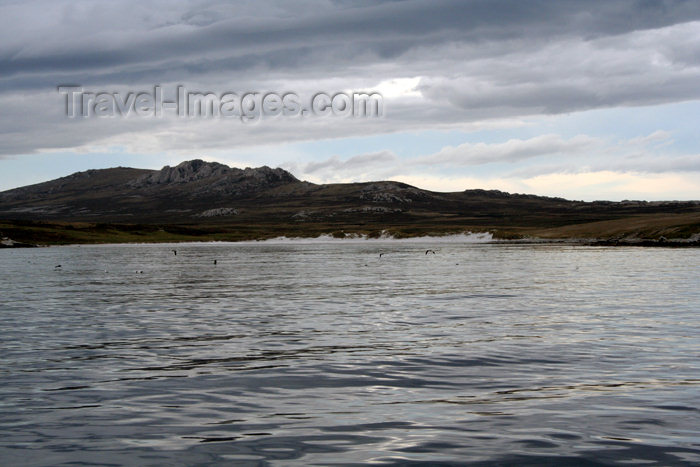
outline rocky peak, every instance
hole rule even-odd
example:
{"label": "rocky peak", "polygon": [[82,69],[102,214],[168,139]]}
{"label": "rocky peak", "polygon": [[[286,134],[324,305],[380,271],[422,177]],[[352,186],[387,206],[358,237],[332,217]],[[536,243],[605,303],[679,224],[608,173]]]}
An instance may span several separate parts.
{"label": "rocky peak", "polygon": [[244,168],[243,173],[244,177],[262,182],[274,183],[287,182],[294,182],[299,180],[295,176],[283,169],[279,168],[273,169],[267,166],[263,166],[258,168]]}
{"label": "rocky peak", "polygon": [[248,168],[242,169],[234,168],[215,162],[207,162],[200,159],[183,162],[174,167],[166,166],[162,169],[140,177],[129,184],[133,188],[141,188],[156,185],[166,185],[183,184],[205,180],[209,181],[209,188],[220,188],[234,184],[243,184],[251,186],[263,186],[298,181],[292,174],[280,168],[273,169],[267,166],[256,168]]}
{"label": "rocky peak", "polygon": [[231,171],[230,167],[214,162],[206,162],[200,159],[183,162],[174,167],[166,166],[160,170],[140,177],[131,184],[134,187],[138,187],[152,185],[186,183],[212,177],[225,175]]}

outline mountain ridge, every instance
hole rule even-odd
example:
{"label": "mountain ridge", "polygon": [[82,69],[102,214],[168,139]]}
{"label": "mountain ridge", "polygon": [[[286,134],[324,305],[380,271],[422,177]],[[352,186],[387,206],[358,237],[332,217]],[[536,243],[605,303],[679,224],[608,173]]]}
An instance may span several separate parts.
{"label": "mountain ridge", "polygon": [[363,233],[375,235],[388,230],[400,236],[470,231],[491,231],[504,238],[518,238],[530,236],[571,238],[581,236],[600,239],[635,238],[689,238],[700,232],[700,201],[662,201],[586,202],[526,194],[513,194],[496,190],[469,189],[457,192],[433,192],[395,181],[319,184],[300,180],[284,169],[265,167],[239,169],[218,163],[195,159],[157,170],[122,167],[83,171],[53,180],[0,192],[0,229],[3,233],[12,231],[14,240],[37,239],[22,233],[21,223],[116,225],[115,230],[124,230],[126,225],[143,225],[149,239],[154,231],[165,231],[164,225],[178,232],[226,239],[265,238],[273,234]]}

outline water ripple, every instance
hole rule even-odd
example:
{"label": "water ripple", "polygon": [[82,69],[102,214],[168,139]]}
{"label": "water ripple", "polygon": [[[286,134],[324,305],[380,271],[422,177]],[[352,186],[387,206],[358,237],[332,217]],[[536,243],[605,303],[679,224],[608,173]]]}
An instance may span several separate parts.
{"label": "water ripple", "polygon": [[697,427],[700,363],[700,250],[444,244],[437,255],[424,255],[430,244],[385,244],[182,244],[174,257],[168,245],[87,246],[1,251],[0,286],[0,376],[0,458],[2,465],[183,465],[219,463],[241,465],[355,465],[372,462],[388,465],[700,465],[700,432]]}

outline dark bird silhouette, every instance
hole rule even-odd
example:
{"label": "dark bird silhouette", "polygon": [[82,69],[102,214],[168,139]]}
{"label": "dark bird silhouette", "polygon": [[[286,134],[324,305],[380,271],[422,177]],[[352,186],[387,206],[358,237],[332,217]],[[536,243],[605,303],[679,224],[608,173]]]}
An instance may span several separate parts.
{"label": "dark bird silhouette", "polygon": [[217,261],[216,258],[213,262],[214,265],[217,265]]}
{"label": "dark bird silhouette", "polygon": [[172,251],[174,254],[175,255],[177,255],[177,252],[174,248]]}
{"label": "dark bird silhouette", "polygon": [[379,256],[380,259],[384,254],[385,253],[380,253]]}
{"label": "dark bird silhouette", "polygon": [[428,249],[425,253],[426,255],[430,253],[435,254],[436,254],[434,250]]}
{"label": "dark bird silhouette", "polygon": [[59,264],[60,265],[56,265],[55,268],[56,269],[63,267]]}

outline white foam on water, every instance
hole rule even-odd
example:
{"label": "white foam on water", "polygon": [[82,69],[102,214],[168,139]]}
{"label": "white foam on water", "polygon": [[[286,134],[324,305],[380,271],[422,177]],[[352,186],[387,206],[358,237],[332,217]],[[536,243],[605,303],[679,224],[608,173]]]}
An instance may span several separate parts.
{"label": "white foam on water", "polygon": [[363,234],[349,234],[343,238],[338,238],[328,234],[323,234],[316,237],[290,237],[282,236],[273,238],[258,240],[230,241],[203,241],[173,242],[142,242],[91,244],[56,245],[51,248],[60,248],[81,246],[86,247],[110,247],[119,246],[123,247],[134,246],[158,246],[177,249],[179,247],[202,245],[242,245],[265,244],[293,244],[358,243],[437,243],[441,244],[452,243],[490,243],[497,242],[490,232],[466,232],[458,234],[431,236],[423,236],[404,238],[397,238],[385,233],[376,238],[370,238]]}
{"label": "white foam on water", "polygon": [[281,243],[355,243],[378,242],[423,243],[486,243],[494,241],[492,234],[488,232],[466,233],[438,236],[424,236],[404,238],[396,238],[384,233],[381,237],[375,238],[370,238],[364,235],[351,234],[343,238],[337,238],[328,234],[324,234],[317,237],[288,237],[282,236],[264,240],[239,242],[240,243],[270,243],[274,244]]}

